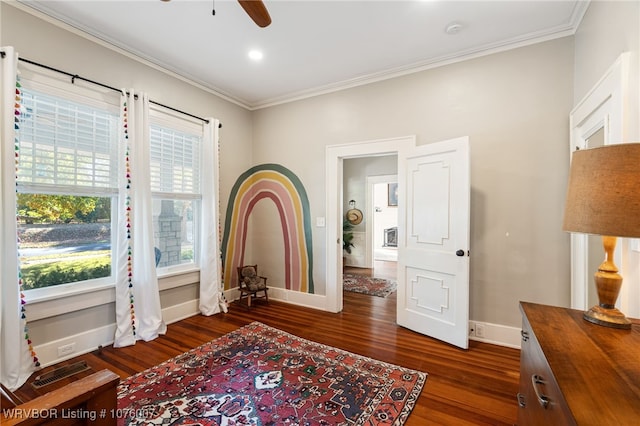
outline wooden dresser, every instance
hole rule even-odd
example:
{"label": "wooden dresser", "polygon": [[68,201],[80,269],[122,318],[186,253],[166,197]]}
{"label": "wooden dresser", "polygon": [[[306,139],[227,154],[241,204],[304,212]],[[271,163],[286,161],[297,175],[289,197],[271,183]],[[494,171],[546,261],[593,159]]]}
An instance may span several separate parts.
{"label": "wooden dresser", "polygon": [[598,326],[582,319],[582,311],[530,303],[520,302],[523,318],[520,381],[518,397],[518,425],[599,425],[640,425],[640,321],[634,319],[631,331]]}

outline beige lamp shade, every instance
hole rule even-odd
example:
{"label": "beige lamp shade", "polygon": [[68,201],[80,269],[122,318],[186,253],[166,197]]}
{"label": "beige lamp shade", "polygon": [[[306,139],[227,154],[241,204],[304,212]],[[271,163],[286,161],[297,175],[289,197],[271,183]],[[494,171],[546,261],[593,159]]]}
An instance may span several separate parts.
{"label": "beige lamp shade", "polygon": [[566,199],[563,230],[573,232],[595,234],[606,236],[640,238],[640,143],[629,143],[612,145],[590,149],[580,150],[573,153]]}

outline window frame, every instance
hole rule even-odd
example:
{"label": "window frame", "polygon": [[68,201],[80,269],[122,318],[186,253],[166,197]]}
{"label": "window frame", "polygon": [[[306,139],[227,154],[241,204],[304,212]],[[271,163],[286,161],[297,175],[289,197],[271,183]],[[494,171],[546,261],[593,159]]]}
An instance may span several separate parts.
{"label": "window frame", "polygon": [[157,277],[165,277],[179,274],[192,272],[200,270],[200,261],[199,263],[202,242],[200,229],[202,205],[202,160],[204,137],[204,127],[201,121],[179,113],[170,110],[159,105],[151,104],[149,110],[149,118],[150,126],[155,125],[180,132],[190,134],[200,138],[200,147],[198,156],[200,176],[198,176],[199,182],[199,192],[195,194],[172,192],[151,191],[152,200],[171,200],[182,201],[189,200],[197,203],[199,207],[193,214],[193,218],[194,258],[193,262],[156,268]]}
{"label": "window frame", "polygon": [[[23,88],[28,90],[42,93],[107,111],[116,115],[120,116],[120,95],[112,90],[91,88],[65,81],[58,73],[45,73],[37,72],[27,66],[20,69],[20,82]],[[70,297],[81,294],[100,291],[110,288],[115,288],[115,280],[112,274],[108,277],[61,284],[42,288],[24,290],[25,297],[30,303],[43,302]],[[99,190],[93,190],[72,186],[27,184],[20,185],[21,193],[37,193],[61,195],[77,195],[111,197],[111,230],[117,229],[118,212],[117,207],[117,189],[100,188]],[[111,248],[115,247],[115,233],[111,231]],[[111,270],[113,271],[114,256],[112,251],[111,262]]]}

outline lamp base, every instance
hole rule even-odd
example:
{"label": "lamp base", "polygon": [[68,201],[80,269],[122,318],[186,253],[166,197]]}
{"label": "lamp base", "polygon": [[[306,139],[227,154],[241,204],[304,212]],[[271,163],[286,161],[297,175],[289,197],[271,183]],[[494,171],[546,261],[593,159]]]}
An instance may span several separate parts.
{"label": "lamp base", "polygon": [[623,313],[616,308],[607,308],[597,305],[592,307],[589,311],[584,312],[583,318],[588,321],[603,326],[622,329],[631,329],[631,322],[627,319]]}

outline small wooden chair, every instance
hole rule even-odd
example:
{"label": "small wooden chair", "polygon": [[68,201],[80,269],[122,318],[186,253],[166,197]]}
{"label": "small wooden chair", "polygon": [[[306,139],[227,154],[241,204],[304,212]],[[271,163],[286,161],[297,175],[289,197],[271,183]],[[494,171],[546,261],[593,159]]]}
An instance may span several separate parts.
{"label": "small wooden chair", "polygon": [[[263,276],[258,276],[258,269],[257,265],[244,265],[246,266],[237,267],[238,281],[238,285],[240,292],[240,303],[245,296],[247,299],[247,305],[250,309],[252,302],[252,298],[258,299],[259,298],[263,298],[268,304],[268,295],[267,278]],[[263,292],[263,296],[258,296],[258,292]]]}

